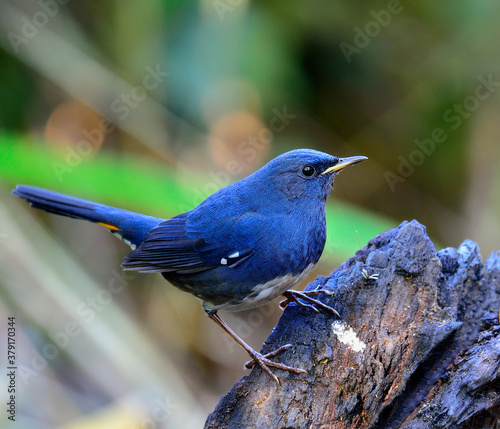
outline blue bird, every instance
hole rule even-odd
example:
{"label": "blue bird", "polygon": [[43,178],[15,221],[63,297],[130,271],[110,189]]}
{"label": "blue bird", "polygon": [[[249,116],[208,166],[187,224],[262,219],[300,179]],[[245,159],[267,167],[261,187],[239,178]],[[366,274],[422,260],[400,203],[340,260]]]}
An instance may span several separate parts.
{"label": "blue bird", "polygon": [[167,220],[136,213],[29,186],[19,185],[12,191],[14,195],[29,201],[32,207],[65,216],[91,221],[104,226],[132,248],[132,252],[123,260],[122,269],[143,272],[158,272],[173,285],[194,295],[202,301],[205,312],[248,352],[252,360],[245,364],[248,369],[257,364],[279,383],[278,379],[269,367],[300,373],[305,371],[269,359],[292,345],[288,344],[264,355],[255,351],[240,338],[217,314],[217,310],[240,311],[260,306],[281,295],[287,299],[279,304],[284,307],[291,302],[317,311],[312,304],[338,316],[336,310],[311,297],[327,291],[298,292],[289,289],[302,280],[318,261],[323,251],[326,238],[326,201],[331,191],[335,175],[345,167],[368,159],[363,156],[340,158],[314,150],[300,149],[282,154],[249,176],[215,192],[194,209]]}

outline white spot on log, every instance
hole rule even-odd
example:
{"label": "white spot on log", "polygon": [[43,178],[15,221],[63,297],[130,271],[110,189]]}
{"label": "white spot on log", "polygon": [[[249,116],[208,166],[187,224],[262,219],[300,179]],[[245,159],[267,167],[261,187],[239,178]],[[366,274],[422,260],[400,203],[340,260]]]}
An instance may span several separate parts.
{"label": "white spot on log", "polygon": [[356,352],[361,352],[366,348],[366,344],[359,339],[356,334],[354,330],[345,323],[340,321],[336,321],[332,323],[332,331],[337,337],[339,341],[347,346],[351,349]]}

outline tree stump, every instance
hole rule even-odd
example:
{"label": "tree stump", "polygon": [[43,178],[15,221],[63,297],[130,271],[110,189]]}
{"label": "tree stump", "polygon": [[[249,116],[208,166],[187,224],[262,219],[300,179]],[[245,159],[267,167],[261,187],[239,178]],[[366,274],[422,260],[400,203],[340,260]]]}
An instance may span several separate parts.
{"label": "tree stump", "polygon": [[500,326],[498,321],[500,302],[500,251],[495,251],[483,265],[477,243],[467,240],[458,249],[447,248],[438,252],[428,237],[424,226],[413,220],[377,236],[352,258],[341,265],[328,277],[320,277],[305,289],[313,290],[319,287],[332,291],[332,296],[323,295],[320,299],[337,310],[342,318],[289,305],[261,351],[265,353],[289,342],[293,347],[274,358],[286,364],[307,370],[308,374],[294,374],[272,368],[281,382],[280,386],[258,367],[238,381],[231,391],[224,396],[207,420],[205,428],[384,428],[422,429],[427,428],[500,428]]}

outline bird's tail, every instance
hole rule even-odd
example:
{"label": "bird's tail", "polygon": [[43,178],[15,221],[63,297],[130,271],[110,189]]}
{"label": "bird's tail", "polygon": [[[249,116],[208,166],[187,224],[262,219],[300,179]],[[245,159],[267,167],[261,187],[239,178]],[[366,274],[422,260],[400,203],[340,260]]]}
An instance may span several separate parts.
{"label": "bird's tail", "polygon": [[97,223],[106,227],[115,235],[134,248],[142,243],[151,229],[163,221],[163,219],[152,217],[113,207],[65,195],[39,188],[23,185],[18,185],[12,192],[12,194],[28,201],[32,207],[44,210],[48,212],[73,218],[86,220]]}

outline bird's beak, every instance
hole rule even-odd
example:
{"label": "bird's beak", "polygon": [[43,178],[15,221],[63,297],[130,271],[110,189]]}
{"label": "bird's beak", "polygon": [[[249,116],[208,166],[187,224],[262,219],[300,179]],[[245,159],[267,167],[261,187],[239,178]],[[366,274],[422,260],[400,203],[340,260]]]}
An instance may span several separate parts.
{"label": "bird's beak", "polygon": [[340,158],[338,163],[322,172],[321,175],[338,172],[339,171],[349,166],[363,161],[369,158],[362,156],[354,156],[352,157],[344,158]]}

